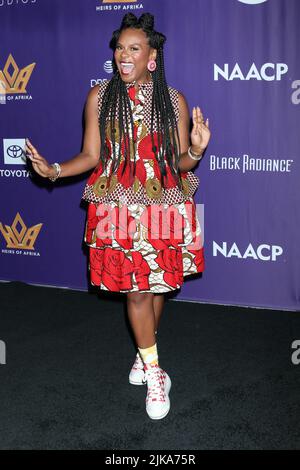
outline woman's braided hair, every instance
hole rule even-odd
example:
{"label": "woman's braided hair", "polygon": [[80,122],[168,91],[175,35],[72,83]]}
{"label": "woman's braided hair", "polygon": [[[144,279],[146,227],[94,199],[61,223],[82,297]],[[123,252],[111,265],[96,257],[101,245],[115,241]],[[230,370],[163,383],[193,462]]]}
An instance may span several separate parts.
{"label": "woman's braided hair", "polygon": [[[177,183],[182,189],[179,166],[180,144],[175,112],[171,100],[165,75],[163,49],[166,38],[163,34],[154,30],[154,17],[149,13],[142,14],[139,19],[132,13],[128,13],[123,17],[120,28],[113,32],[110,46],[114,52],[121,33],[124,29],[131,28],[142,29],[148,37],[149,46],[157,50],[156,65],[156,70],[152,72],[153,90],[151,117],[151,127],[152,149],[159,164],[161,184],[164,188],[164,178],[166,171],[165,156],[171,172],[175,177]],[[108,162],[109,150],[106,140],[106,130],[109,129],[111,138],[113,160],[111,174],[119,167],[121,158],[121,150],[123,151],[125,162],[122,173],[123,173],[132,153],[134,157],[134,176],[136,171],[135,159],[136,148],[135,143],[128,139],[130,129],[132,137],[134,127],[131,108],[126,86],[121,78],[114,60],[113,61],[114,75],[109,82],[103,95],[102,104],[99,120],[100,133],[101,139],[100,159],[105,168]],[[158,147],[155,145],[153,135],[155,120],[157,129]],[[116,133],[118,133],[118,153],[116,149]]]}

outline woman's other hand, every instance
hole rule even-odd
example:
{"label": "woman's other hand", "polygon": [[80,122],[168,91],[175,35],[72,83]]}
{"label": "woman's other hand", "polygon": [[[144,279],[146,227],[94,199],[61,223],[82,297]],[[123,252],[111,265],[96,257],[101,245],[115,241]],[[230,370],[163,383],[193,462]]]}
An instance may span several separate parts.
{"label": "woman's other hand", "polygon": [[199,154],[203,152],[207,146],[210,139],[211,134],[209,128],[209,121],[208,117],[204,123],[203,114],[198,106],[193,108],[193,126],[190,137],[191,137],[191,141],[194,152]]}
{"label": "woman's other hand", "polygon": [[46,161],[46,159],[41,156],[37,150],[31,143],[28,138],[27,140],[26,138],[26,154],[30,159],[32,161],[32,165],[35,171],[41,176],[46,178],[47,177],[52,177],[56,174],[56,170]]}

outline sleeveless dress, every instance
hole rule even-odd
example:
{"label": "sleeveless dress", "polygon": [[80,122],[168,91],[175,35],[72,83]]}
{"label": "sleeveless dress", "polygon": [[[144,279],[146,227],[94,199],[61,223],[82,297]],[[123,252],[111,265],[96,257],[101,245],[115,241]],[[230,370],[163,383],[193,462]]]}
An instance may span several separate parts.
{"label": "sleeveless dress", "polygon": [[[100,161],[86,182],[82,199],[88,202],[87,217],[85,226],[84,241],[89,247],[89,268],[91,284],[103,290],[125,293],[137,291],[141,292],[164,293],[179,289],[183,283],[185,276],[201,273],[205,267],[201,228],[193,196],[199,185],[199,178],[190,171],[181,173],[183,190],[179,189],[166,161],[167,174],[164,188],[159,181],[160,170],[153,151],[150,131],[153,85],[152,81],[141,84],[136,92],[133,82],[126,85],[134,122],[134,138],[136,142],[136,173],[133,177],[129,167],[121,174],[122,169],[125,164],[123,154],[119,168],[114,173],[110,171],[112,162],[111,153],[111,135],[108,127],[106,133],[106,142],[110,151],[107,169],[103,169]],[[178,91],[169,86],[169,91],[177,122],[179,118]],[[98,117],[99,119],[103,95],[108,82],[99,84],[98,97]],[[157,142],[157,129],[154,124],[154,141]],[[115,142],[119,141],[116,125],[115,132]],[[129,165],[133,165],[133,157]]]}

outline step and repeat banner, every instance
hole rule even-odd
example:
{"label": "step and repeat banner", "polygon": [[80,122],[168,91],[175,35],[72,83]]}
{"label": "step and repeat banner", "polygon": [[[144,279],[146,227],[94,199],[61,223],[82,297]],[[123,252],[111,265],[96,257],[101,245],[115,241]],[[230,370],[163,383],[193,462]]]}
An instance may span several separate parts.
{"label": "step and repeat banner", "polygon": [[108,46],[113,30],[117,29],[124,14],[150,12],[155,15],[156,28],[167,36],[165,52],[167,82],[184,94],[190,107],[200,105],[205,117],[209,117],[212,137],[203,159],[194,171],[201,181],[194,201],[204,206],[204,240],[206,269],[202,276],[190,276],[176,294],[176,298],[211,303],[298,310],[300,294],[300,187],[299,138],[300,93],[299,28],[300,0],[139,0],[123,1],[99,0],[0,0],[0,81],[2,89],[0,97],[0,279],[87,290],[89,281],[86,248],[83,241],[87,205],[80,199],[89,173],[54,183],[31,175],[23,153],[26,136],[50,163],[68,160],[80,152],[82,144],[85,100],[90,87],[112,77],[112,53]]}

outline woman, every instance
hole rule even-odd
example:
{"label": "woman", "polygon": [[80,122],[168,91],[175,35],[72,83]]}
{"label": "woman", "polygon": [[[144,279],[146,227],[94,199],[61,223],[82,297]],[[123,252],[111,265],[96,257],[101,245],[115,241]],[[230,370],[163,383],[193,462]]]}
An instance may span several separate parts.
{"label": "woman", "polygon": [[138,348],[134,364],[129,375],[130,383],[138,385],[147,383],[146,411],[151,419],[160,419],[168,414],[170,407],[169,393],[171,381],[167,373],[159,367],[156,336],[164,302],[164,293],[181,288],[184,276],[204,271],[203,249],[200,243],[200,228],[193,199],[199,180],[191,171],[201,158],[210,138],[209,122],[204,120],[200,107],[193,108],[193,127],[189,137],[189,110],[184,96],[166,83],[164,69],[163,46],[166,39],[164,35],[154,30],[154,17],[147,13],[138,18],[130,13],[124,16],[120,28],[114,31],[110,45],[114,52],[114,74],[112,79],[92,88],[88,94],[85,111],[85,129],[83,149],[79,155],[63,163],[50,165],[28,140],[26,149],[37,174],[54,181],[58,178],[76,175],[94,169],[86,184],[82,198],[89,202],[85,234],[84,238],[90,249],[89,264],[91,283],[103,290],[126,293],[128,314]]}

